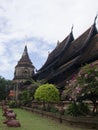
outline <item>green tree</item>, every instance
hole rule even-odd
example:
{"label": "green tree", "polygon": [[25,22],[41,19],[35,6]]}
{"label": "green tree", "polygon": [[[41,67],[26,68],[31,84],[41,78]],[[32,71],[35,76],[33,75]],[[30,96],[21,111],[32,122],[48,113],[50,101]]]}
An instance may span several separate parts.
{"label": "green tree", "polygon": [[42,101],[43,103],[43,108],[46,109],[45,104],[45,102],[47,102],[49,106],[49,102],[59,101],[60,100],[59,93],[58,89],[52,84],[50,84],[46,83],[48,84],[44,84],[40,86],[39,85],[39,89],[38,87],[35,92],[34,97],[37,101]]}
{"label": "green tree", "polygon": [[33,98],[32,93],[32,92],[28,90],[23,90],[25,91],[22,91],[20,96],[20,100],[22,104],[22,105],[27,106],[25,105],[30,105],[32,100],[32,96]]}
{"label": "green tree", "polygon": [[[32,99],[34,99],[34,94],[37,88],[46,82],[44,81],[46,80],[42,80],[38,81],[40,80],[35,81],[32,79],[28,79],[30,80],[26,80],[24,84],[26,86],[28,86],[24,89],[26,90],[27,87],[27,90],[29,90],[29,92],[32,92]],[[24,90],[23,88],[22,92]]]}
{"label": "green tree", "polygon": [[76,76],[75,75],[73,79],[68,82],[68,86],[67,86],[65,91],[66,95],[70,97],[72,100],[77,101],[82,101],[87,99],[92,101],[94,107],[93,108],[93,112],[96,112],[97,110],[97,103],[96,103],[98,99],[98,64],[88,64],[83,67],[81,69],[77,75]]}
{"label": "green tree", "polygon": [[59,92],[57,88],[52,84],[47,84],[49,83],[42,85],[36,90],[36,91],[34,96],[36,100],[40,101],[51,102],[55,101],[59,101]]}
{"label": "green tree", "polygon": [[7,80],[1,76],[0,77],[0,100],[5,100],[8,95],[12,82],[9,80]]}
{"label": "green tree", "polygon": [[86,66],[82,68],[80,72],[78,74],[76,78],[77,79],[78,89],[80,88],[80,92],[78,93],[81,93],[79,97],[78,96],[78,100],[83,100],[88,99],[92,101],[94,107],[93,108],[93,112],[96,112],[97,108],[97,103],[96,103],[98,99],[98,64],[87,64]]}

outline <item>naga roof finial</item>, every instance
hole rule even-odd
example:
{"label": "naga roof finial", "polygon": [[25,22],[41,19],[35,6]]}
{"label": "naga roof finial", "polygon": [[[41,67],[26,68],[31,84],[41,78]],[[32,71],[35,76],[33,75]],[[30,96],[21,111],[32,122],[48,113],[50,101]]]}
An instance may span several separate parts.
{"label": "naga roof finial", "polygon": [[98,11],[97,13],[94,20],[94,24],[96,24],[96,20],[98,16]]}
{"label": "naga roof finial", "polygon": [[74,25],[72,23],[71,32],[73,32],[73,29]]}

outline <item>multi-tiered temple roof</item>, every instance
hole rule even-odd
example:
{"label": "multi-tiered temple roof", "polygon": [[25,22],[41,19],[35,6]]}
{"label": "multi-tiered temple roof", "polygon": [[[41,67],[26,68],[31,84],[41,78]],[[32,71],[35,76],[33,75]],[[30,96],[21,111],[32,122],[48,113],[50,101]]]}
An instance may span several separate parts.
{"label": "multi-tiered temple roof", "polygon": [[96,28],[96,24],[94,20],[94,24],[88,29],[80,36],[76,39],[74,41],[72,30],[71,32],[62,42],[58,44],[56,48],[50,53],[45,63],[41,68],[33,77],[36,80],[41,80],[45,79],[47,82],[51,83],[56,84],[58,88],[63,88],[65,85],[67,80],[71,78],[74,74],[78,72],[81,66],[82,64],[82,66],[88,63],[90,63],[94,61],[98,60],[98,33]]}

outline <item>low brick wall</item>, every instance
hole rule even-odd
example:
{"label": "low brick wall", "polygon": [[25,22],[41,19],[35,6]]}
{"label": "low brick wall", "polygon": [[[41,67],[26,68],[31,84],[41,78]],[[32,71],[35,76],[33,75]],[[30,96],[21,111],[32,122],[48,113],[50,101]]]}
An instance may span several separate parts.
{"label": "low brick wall", "polygon": [[[61,107],[62,105],[63,107],[63,108],[65,111],[68,107],[70,103],[70,101],[62,101],[58,102],[51,102],[50,105],[51,105],[58,109],[58,111]],[[43,102],[32,101],[32,106],[30,107],[35,108],[42,109],[43,105]],[[93,108],[93,105],[91,101],[84,101],[89,107],[91,110],[92,112]],[[98,102],[97,100],[97,104],[98,106]],[[47,107],[47,103],[45,103],[46,105]]]}
{"label": "low brick wall", "polygon": [[[58,102],[50,102],[49,104],[52,105],[53,108],[53,106],[59,110],[61,107],[62,105],[65,111],[66,110],[69,104],[69,101],[60,101]],[[43,102],[32,101],[32,108],[35,108],[42,109],[43,105]],[[47,101],[45,104],[47,106],[48,105]]]}
{"label": "low brick wall", "polygon": [[22,107],[22,109],[24,109],[40,115],[44,117],[51,118],[49,119],[55,120],[61,123],[64,123],[73,127],[74,126],[84,128],[86,128],[98,130],[98,117],[79,117],[65,116],[63,114],[63,116],[57,113],[53,113],[44,111],[31,108],[26,107]]}

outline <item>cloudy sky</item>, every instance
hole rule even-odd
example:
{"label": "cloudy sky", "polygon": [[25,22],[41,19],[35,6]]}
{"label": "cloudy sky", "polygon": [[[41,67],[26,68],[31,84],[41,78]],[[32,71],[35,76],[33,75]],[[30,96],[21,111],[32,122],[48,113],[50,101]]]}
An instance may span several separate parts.
{"label": "cloudy sky", "polygon": [[29,56],[34,66],[38,69],[43,65],[47,58],[49,52],[50,52],[54,49],[56,45],[58,40],[61,41],[70,33],[71,27],[73,24],[74,26],[73,33],[75,38],[76,38],[81,34],[89,27],[92,25],[95,17],[98,12],[98,0],[0,0],[0,75],[6,78],[7,79],[13,79],[14,73],[14,68],[18,61],[21,57],[25,46],[27,44]]}

